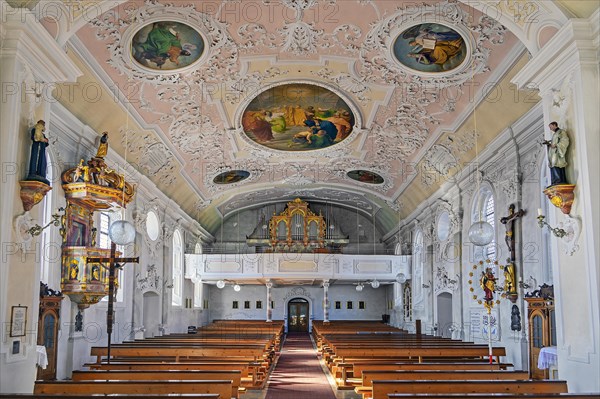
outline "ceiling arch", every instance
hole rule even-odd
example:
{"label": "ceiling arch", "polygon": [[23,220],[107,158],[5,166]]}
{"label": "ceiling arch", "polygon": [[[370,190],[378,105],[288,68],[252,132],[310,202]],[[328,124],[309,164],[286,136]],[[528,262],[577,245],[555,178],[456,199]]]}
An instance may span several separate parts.
{"label": "ceiling arch", "polygon": [[[519,40],[533,53],[537,51],[537,35],[543,26],[556,26],[565,20],[564,14],[550,2],[533,1],[534,9],[528,9],[520,2],[455,3],[447,1],[425,2],[418,11],[410,7],[415,3],[379,1],[349,3],[336,1],[272,2],[256,3],[270,12],[255,18],[237,18],[243,2],[214,2],[212,9],[204,3],[168,4],[161,1],[136,2],[119,0],[95,2],[95,17],[79,9],[60,22],[59,40],[74,48],[87,73],[81,81],[93,82],[117,94],[117,103],[135,115],[139,126],[131,127],[128,140],[123,140],[122,126],[111,132],[111,146],[121,153],[127,153],[142,172],[209,230],[234,206],[251,207],[287,199],[299,192],[316,199],[315,193],[342,206],[352,207],[364,202],[363,211],[378,210],[382,232],[396,225],[401,211],[412,207],[411,174],[420,173],[424,164],[440,176],[450,172],[452,162],[467,159],[478,133],[456,132],[474,107],[473,96],[488,84],[497,84],[514,66],[520,56]],[[257,93],[296,81],[330,89],[348,102],[356,117],[352,139],[314,151],[273,151],[250,141],[241,122],[244,111]],[[160,20],[184,22],[201,32],[209,44],[204,61],[194,67],[168,72],[155,65],[156,73],[137,66],[123,49],[129,49],[135,29]],[[467,54],[466,61],[453,69],[419,73],[403,67],[390,41],[416,26],[422,35],[428,29],[437,29],[451,37],[447,32],[456,31]],[[84,97],[60,102],[100,133],[108,120],[118,127],[112,106],[103,105],[93,109],[97,115],[90,119]],[[350,179],[347,172],[360,170],[380,175],[385,183],[374,185]],[[215,176],[234,170],[246,171],[249,177],[231,184],[215,184]],[[439,178],[418,182],[430,191],[440,184]],[[272,18],[268,15],[286,10],[294,19]],[[408,22],[424,17],[421,28]],[[527,18],[537,18],[538,24],[529,24]],[[496,17],[504,26],[485,16]],[[327,18],[335,10],[335,18]]]}

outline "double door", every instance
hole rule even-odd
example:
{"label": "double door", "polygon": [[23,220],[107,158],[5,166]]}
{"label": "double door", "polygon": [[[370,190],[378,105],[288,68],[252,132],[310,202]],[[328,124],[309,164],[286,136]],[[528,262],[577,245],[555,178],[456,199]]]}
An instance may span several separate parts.
{"label": "double door", "polygon": [[309,312],[309,305],[307,301],[300,299],[292,299],[288,304],[288,332],[308,332]]}

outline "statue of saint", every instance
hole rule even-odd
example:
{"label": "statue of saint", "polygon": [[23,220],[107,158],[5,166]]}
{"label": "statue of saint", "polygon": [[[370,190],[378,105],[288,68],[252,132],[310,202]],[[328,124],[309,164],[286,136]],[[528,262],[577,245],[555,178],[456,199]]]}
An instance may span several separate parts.
{"label": "statue of saint", "polygon": [[29,166],[29,172],[27,180],[31,180],[40,181],[48,185],[51,183],[46,178],[46,170],[47,166],[46,157],[46,148],[48,145],[48,140],[44,134],[45,128],[45,121],[39,120],[31,131],[31,141],[32,139],[31,156]]}
{"label": "statue of saint", "polygon": [[104,131],[101,137],[99,146],[95,158],[103,158],[107,155],[108,149],[108,133]]}
{"label": "statue of saint", "polygon": [[557,122],[551,122],[549,125],[550,130],[553,132],[551,140],[542,141],[542,144],[547,146],[548,155],[548,159],[551,175],[551,186],[562,184],[568,184],[566,177],[565,169],[568,164],[566,158],[566,153],[570,142],[567,134],[564,130],[559,128]]}

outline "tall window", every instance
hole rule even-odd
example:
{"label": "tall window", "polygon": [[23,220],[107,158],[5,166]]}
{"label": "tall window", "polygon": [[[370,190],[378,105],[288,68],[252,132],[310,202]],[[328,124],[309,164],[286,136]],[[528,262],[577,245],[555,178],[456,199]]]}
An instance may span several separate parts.
{"label": "tall window", "polygon": [[[111,222],[111,218],[114,221],[121,219],[118,214],[110,214],[106,212],[101,212],[100,216],[98,236],[98,247],[104,249],[110,249],[112,243],[108,233]],[[116,288],[116,296],[115,298],[116,302],[123,302],[124,298],[124,274],[122,269],[116,269],[116,280],[118,285]],[[123,254],[123,246],[118,245],[116,250]],[[108,297],[104,297],[101,301],[108,301]]]}
{"label": "tall window", "polygon": [[[490,192],[490,194],[485,204],[485,209],[484,211],[485,219],[493,228],[495,232],[495,222],[494,199]],[[485,254],[488,259],[496,259],[496,242],[495,238],[487,245],[485,250]]]}
{"label": "tall window", "polygon": [[172,303],[173,306],[182,306],[183,290],[183,247],[181,235],[179,231],[175,230],[173,237],[173,257],[172,274],[173,280]]}
{"label": "tall window", "polygon": [[485,259],[490,259],[495,260],[497,255],[496,252],[496,242],[495,233],[496,229],[495,214],[495,202],[491,188],[487,186],[481,187],[479,192],[476,196],[473,205],[471,219],[472,223],[480,221],[486,221],[491,225],[494,231],[494,237],[488,245],[480,249],[476,249],[476,256]]}

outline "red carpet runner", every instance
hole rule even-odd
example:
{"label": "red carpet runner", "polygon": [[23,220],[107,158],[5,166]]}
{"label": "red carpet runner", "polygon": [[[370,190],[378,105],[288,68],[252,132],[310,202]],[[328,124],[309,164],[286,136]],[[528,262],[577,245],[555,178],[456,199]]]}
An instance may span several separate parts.
{"label": "red carpet runner", "polygon": [[308,334],[304,333],[288,334],[276,366],[271,374],[265,399],[332,399],[336,398],[328,381],[321,367],[315,350]]}

